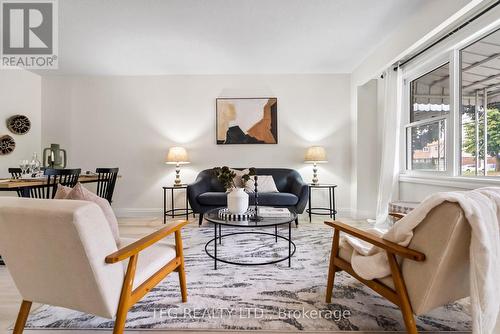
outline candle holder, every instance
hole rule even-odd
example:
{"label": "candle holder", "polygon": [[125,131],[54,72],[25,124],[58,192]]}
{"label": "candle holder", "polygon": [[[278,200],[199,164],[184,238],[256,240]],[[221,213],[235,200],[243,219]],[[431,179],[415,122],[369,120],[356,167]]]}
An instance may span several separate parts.
{"label": "candle holder", "polygon": [[251,219],[255,222],[259,222],[261,220],[258,214],[258,195],[259,197],[258,190],[258,176],[256,175],[254,175],[254,194],[255,198],[254,203],[255,215],[253,219]]}

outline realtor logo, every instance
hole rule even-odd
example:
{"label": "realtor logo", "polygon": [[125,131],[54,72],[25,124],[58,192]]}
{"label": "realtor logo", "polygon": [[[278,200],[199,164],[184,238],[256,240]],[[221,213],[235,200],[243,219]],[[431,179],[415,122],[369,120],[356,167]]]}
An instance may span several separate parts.
{"label": "realtor logo", "polygon": [[0,16],[2,20],[1,29],[1,68],[10,68],[51,69],[56,69],[58,64],[57,59],[57,5],[56,0],[33,0],[29,1],[13,0],[0,0],[0,4],[1,12]]}

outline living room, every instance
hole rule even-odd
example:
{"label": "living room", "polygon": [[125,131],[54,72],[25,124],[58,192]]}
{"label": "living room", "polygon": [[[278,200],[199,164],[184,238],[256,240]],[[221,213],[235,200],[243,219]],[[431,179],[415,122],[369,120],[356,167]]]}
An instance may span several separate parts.
{"label": "living room", "polygon": [[248,331],[263,332],[429,332],[500,333],[498,283],[500,271],[500,194],[500,1],[482,0],[335,0],[209,1],[0,0],[2,23],[0,83],[0,245],[0,330],[7,332],[87,332],[99,329],[116,333],[145,331],[192,332]]}

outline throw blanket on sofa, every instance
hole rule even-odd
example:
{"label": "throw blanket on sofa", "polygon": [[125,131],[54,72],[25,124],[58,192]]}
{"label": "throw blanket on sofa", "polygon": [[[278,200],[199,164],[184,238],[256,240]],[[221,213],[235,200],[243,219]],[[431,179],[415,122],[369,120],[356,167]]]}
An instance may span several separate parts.
{"label": "throw blanket on sofa", "polygon": [[[498,285],[500,280],[500,187],[489,187],[470,191],[437,193],[428,197],[417,207],[386,232],[374,229],[369,231],[385,239],[406,247],[410,242],[413,236],[413,230],[426,216],[434,207],[446,201],[459,203],[471,228],[470,259],[470,291],[472,311],[473,333],[480,334],[488,334],[493,332],[500,309],[500,289]],[[343,235],[340,247],[353,247],[353,253],[351,261],[353,269],[357,274],[366,279],[373,279],[380,278],[390,275],[390,270],[385,251],[353,237]]]}

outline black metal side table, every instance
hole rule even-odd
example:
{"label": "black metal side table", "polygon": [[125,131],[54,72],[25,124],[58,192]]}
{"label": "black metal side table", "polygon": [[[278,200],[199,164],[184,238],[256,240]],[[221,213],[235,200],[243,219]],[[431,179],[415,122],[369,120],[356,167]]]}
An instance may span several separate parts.
{"label": "black metal side table", "polygon": [[[306,211],[309,215],[309,220],[311,223],[311,215],[327,215],[334,219],[337,213],[335,202],[335,189],[338,185],[330,184],[309,184],[309,195],[308,208]],[[329,194],[329,208],[323,207],[312,207],[312,189],[327,189]]]}
{"label": "black metal side table", "polygon": [[[174,218],[180,216],[185,216],[187,220],[189,218],[189,214],[193,213],[192,209],[189,208],[187,192],[187,184],[182,184],[179,186],[163,186],[163,210],[164,208],[163,221],[165,225],[166,223],[167,216]],[[185,192],[185,208],[176,208],[174,198],[174,190],[182,190],[182,188]],[[171,205],[169,210],[167,207],[167,190],[170,190],[170,203]]]}

